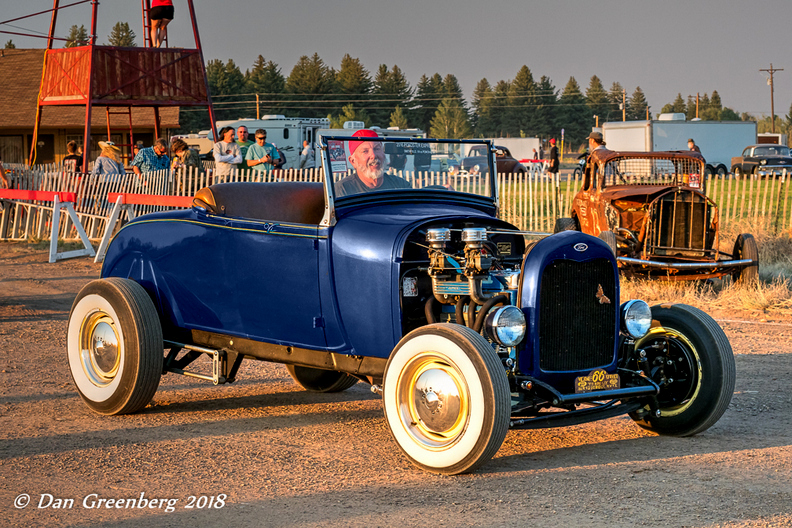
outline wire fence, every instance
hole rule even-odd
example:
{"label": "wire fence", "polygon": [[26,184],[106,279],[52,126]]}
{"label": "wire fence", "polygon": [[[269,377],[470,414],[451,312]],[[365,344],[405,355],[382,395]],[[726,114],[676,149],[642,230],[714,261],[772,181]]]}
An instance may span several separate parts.
{"label": "wire fence", "polygon": [[[273,182],[280,181],[323,182],[323,169],[287,169],[270,171],[234,170],[229,175],[217,176],[209,162],[203,170],[194,169],[113,176],[71,173],[56,165],[28,169],[22,166],[11,166],[9,173],[12,188],[31,190],[75,192],[78,196],[74,208],[89,237],[94,241],[101,238],[114,204],[107,200],[108,193],[134,193],[158,195],[192,196],[200,189],[216,183],[235,182]],[[762,179],[749,176],[713,175],[707,177],[706,187],[708,196],[719,206],[720,226],[737,221],[769,225],[779,232],[789,230],[792,225],[792,200],[788,175],[785,171]],[[522,174],[497,174],[500,204],[499,217],[525,231],[552,232],[556,218],[571,216],[572,200],[582,184],[580,176],[558,179],[551,178],[541,169]],[[2,223],[0,227],[0,240],[49,239],[53,205],[47,202],[2,200]],[[402,174],[416,188],[438,185],[449,185],[457,191],[489,195],[488,178],[432,172]],[[77,238],[77,232],[66,216],[61,222],[59,237],[66,240]],[[162,206],[136,205],[135,216],[172,208]]]}

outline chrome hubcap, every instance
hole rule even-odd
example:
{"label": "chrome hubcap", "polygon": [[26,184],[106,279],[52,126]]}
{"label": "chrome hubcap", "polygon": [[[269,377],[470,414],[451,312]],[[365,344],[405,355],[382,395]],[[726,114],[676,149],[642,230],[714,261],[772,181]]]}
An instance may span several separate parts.
{"label": "chrome hubcap", "polygon": [[404,368],[400,376],[396,395],[400,404],[403,426],[415,441],[430,449],[442,449],[454,443],[464,432],[469,416],[469,398],[466,384],[462,375],[452,363],[432,353],[425,353],[414,358]]}
{"label": "chrome hubcap", "polygon": [[93,384],[100,387],[105,386],[112,382],[119,370],[121,357],[119,349],[119,340],[117,331],[113,320],[105,312],[96,312],[86,317],[80,330],[80,339],[81,361],[84,372]]}

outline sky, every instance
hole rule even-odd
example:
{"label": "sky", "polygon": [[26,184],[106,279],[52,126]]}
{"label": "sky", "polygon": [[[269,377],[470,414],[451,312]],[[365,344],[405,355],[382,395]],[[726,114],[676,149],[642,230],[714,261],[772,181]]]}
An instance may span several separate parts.
{"label": "sky", "polygon": [[[784,69],[775,74],[775,114],[783,118],[792,105],[792,0],[601,0],[597,2],[512,0],[292,0],[277,2],[258,0],[194,1],[205,59],[233,60],[244,71],[251,68],[258,55],[277,63],[286,77],[302,55],[318,53],[327,65],[337,69],[345,53],[358,58],[373,76],[380,64],[398,65],[414,87],[422,75],[455,74],[469,100],[478,81],[485,77],[493,85],[500,80],[512,80],[522,65],[528,65],[536,81],[547,75],[560,92],[573,76],[584,93],[592,75],[598,75],[607,90],[616,81],[630,94],[640,85],[654,114],[681,93],[683,97],[719,91],[724,106],[759,116],[770,114],[769,75],[759,69]],[[98,7],[97,42],[105,45],[113,24],[127,21],[142,45],[141,3],[134,0],[102,0]],[[187,0],[174,0],[176,17],[169,27],[170,46],[195,47]],[[59,10],[55,36],[66,37],[71,24],[83,24],[90,30],[91,2]],[[52,0],[29,0],[25,2],[4,2],[0,22],[53,8]],[[0,30],[47,33],[50,21],[49,13],[20,21],[0,25]],[[18,48],[45,47],[47,40],[0,33],[0,44],[11,39]],[[61,6],[80,0],[62,0]]]}

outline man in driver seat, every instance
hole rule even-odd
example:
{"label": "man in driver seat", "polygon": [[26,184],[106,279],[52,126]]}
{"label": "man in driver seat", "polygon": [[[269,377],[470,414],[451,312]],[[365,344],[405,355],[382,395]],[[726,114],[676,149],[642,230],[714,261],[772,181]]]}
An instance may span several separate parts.
{"label": "man in driver seat", "polygon": [[[387,173],[385,163],[385,155],[381,141],[363,141],[359,140],[348,142],[350,154],[348,159],[356,171],[335,184],[338,197],[380,190],[411,188],[409,182],[395,175]],[[354,133],[352,137],[369,138],[378,138],[377,134],[373,131],[368,129],[361,129]]]}

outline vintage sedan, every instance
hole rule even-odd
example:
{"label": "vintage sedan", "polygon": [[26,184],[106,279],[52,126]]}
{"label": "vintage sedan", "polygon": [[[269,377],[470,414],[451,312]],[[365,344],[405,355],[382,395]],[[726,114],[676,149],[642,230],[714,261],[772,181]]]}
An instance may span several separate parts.
{"label": "vintage sedan", "polygon": [[737,176],[745,174],[760,176],[768,176],[772,174],[792,173],[792,154],[789,147],[781,145],[765,144],[759,145],[752,145],[745,148],[741,156],[732,158],[732,172]]}
{"label": "vintage sedan", "polygon": [[[484,146],[477,146],[470,149],[467,156],[462,161],[462,171],[470,174],[483,173],[488,173],[488,160],[490,157],[490,153],[485,151]],[[513,157],[508,148],[501,146],[494,146],[496,164],[497,172],[502,174],[517,173],[523,173],[527,172],[526,167],[515,158]]]}
{"label": "vintage sedan", "polygon": [[[396,444],[413,464],[431,472],[454,474],[472,471],[496,454],[509,429],[563,426],[627,414],[640,426],[661,434],[689,436],[711,427],[727,409],[734,388],[735,366],[730,344],[720,327],[705,313],[685,305],[650,306],[637,299],[620,304],[619,275],[615,256],[603,240],[573,230],[526,243],[526,233],[497,218],[499,202],[495,175],[463,192],[453,177],[410,170],[425,165],[427,156],[463,141],[414,140],[395,149],[382,148],[380,138],[325,137],[323,143],[325,183],[219,183],[196,193],[193,208],[140,216],[123,227],[110,244],[99,279],[88,283],[75,298],[68,322],[68,365],[77,390],[87,405],[101,415],[141,412],[154,397],[163,373],[188,374],[219,385],[234,382],[244,359],[284,363],[294,380],[308,391],[339,392],[361,381],[382,397],[385,418]],[[398,176],[388,170],[385,151],[405,152],[410,157]],[[202,357],[211,363],[211,375],[197,373],[193,362]],[[369,178],[383,183],[357,186]],[[490,151],[488,142],[472,142]]]}
{"label": "vintage sedan", "polygon": [[554,231],[578,230],[604,239],[616,252],[620,268],[625,274],[671,280],[689,280],[728,276],[738,281],[751,282],[758,280],[759,259],[758,248],[753,235],[745,233],[737,236],[731,254],[719,251],[719,223],[717,206],[706,194],[705,162],[699,153],[691,152],[616,152],[602,149],[593,152],[586,165],[582,187],[574,197],[570,217],[557,220]]}

